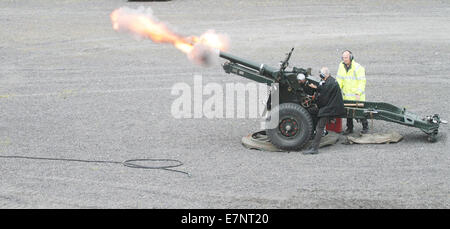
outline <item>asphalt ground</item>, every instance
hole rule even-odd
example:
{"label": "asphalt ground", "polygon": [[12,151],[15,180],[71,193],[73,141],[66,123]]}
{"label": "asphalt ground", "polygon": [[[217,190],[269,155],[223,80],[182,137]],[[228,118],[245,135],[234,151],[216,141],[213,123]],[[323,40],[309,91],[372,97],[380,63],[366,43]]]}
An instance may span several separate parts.
{"label": "asphalt ground", "polygon": [[[290,48],[296,47],[290,64],[300,67],[312,67],[315,74],[322,66],[328,66],[335,76],[342,50],[351,49],[356,60],[366,68],[367,81],[366,92],[368,101],[382,101],[405,107],[410,111],[423,116],[438,113],[444,119],[450,119],[450,3],[443,1],[223,1],[174,0],[167,2],[129,2],[120,0],[0,1],[0,155],[5,155],[121,161],[137,158],[166,158],[179,160],[185,163],[177,169],[191,173],[191,177],[176,172],[130,168],[116,164],[90,163],[0,158],[0,208],[450,208],[450,179],[448,139],[449,125],[441,125],[437,143],[428,143],[425,135],[418,129],[382,121],[373,121],[372,133],[381,133],[394,130],[405,137],[401,142],[394,144],[370,145],[347,145],[339,144],[321,149],[318,155],[306,156],[298,152],[283,153],[248,150],[241,145],[241,137],[260,129],[260,120],[248,118],[207,118],[175,119],[171,113],[171,105],[177,97],[171,94],[172,87],[180,81],[193,86],[193,75],[203,75],[203,84],[249,83],[247,79],[225,73],[219,63],[209,68],[195,66],[182,53],[171,46],[144,40],[138,41],[127,35],[114,32],[108,15],[115,9],[124,6],[135,8],[139,6],[151,7],[158,18],[179,33],[198,36],[210,28],[228,35],[231,41],[230,53],[258,62],[276,66]],[[356,123],[356,131],[362,126]]]}

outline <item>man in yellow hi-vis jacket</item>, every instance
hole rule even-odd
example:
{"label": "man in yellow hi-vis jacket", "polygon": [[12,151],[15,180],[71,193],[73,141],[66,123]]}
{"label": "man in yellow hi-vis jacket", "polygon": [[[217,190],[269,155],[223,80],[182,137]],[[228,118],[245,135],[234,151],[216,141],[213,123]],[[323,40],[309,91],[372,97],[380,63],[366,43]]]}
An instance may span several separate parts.
{"label": "man in yellow hi-vis jacket", "polygon": [[[341,89],[344,100],[348,100],[365,101],[365,87],[366,83],[365,70],[363,66],[356,62],[354,60],[352,52],[347,50],[342,53],[342,61],[339,65],[338,71],[336,77],[336,79]],[[353,133],[353,118],[347,118],[347,128],[343,134],[348,134]],[[367,119],[361,119],[363,127],[362,133],[368,133],[368,123]]]}

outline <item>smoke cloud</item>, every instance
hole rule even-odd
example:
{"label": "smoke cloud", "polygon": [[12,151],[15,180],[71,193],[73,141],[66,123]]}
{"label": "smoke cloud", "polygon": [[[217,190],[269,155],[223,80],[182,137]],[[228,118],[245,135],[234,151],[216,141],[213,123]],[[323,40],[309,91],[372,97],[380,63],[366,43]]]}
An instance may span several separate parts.
{"label": "smoke cloud", "polygon": [[157,17],[153,15],[153,10],[150,8],[139,7],[138,9],[131,9],[127,7],[123,7],[113,11],[110,15],[114,30],[131,34],[131,35],[137,39],[150,39],[154,42],[159,43],[166,43],[171,44],[182,52],[186,53],[189,59],[194,63],[203,66],[210,66],[215,63],[219,56],[219,52],[227,50],[229,46],[229,40],[227,35],[217,33],[213,30],[208,30],[199,37],[195,36],[183,36],[173,31],[163,22],[159,21]]}

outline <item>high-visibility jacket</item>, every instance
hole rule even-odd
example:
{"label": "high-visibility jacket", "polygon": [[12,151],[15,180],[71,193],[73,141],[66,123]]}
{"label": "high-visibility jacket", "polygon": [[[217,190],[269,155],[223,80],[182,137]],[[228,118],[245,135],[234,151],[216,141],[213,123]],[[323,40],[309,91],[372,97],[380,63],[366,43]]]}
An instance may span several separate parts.
{"label": "high-visibility jacket", "polygon": [[365,72],[365,68],[358,63],[352,60],[350,68],[347,71],[343,62],[340,63],[336,77],[336,79],[341,89],[344,100],[356,100],[356,96],[359,95],[360,97],[360,101],[365,101],[365,89],[366,81]]}

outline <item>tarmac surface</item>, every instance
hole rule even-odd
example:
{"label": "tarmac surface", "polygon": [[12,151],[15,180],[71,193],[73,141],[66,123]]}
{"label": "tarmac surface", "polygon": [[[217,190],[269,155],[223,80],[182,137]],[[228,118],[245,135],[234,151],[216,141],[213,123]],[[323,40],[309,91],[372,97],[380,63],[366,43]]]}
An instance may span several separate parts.
{"label": "tarmac surface", "polygon": [[[376,145],[348,145],[338,144],[321,149],[319,154],[306,156],[298,152],[266,152],[246,149],[240,143],[242,137],[259,130],[260,120],[248,118],[204,118],[176,119],[171,113],[171,105],[178,96],[171,94],[172,87],[180,81],[193,86],[193,75],[203,75],[203,84],[249,83],[247,79],[225,73],[220,64],[207,68],[193,65],[183,53],[169,45],[152,43],[149,39],[139,41],[112,29],[109,14],[118,7],[151,7],[155,15],[181,34],[197,36],[210,29],[227,34],[231,40],[230,53],[254,61],[276,66],[290,48],[295,47],[290,66],[312,67],[314,75],[323,66],[328,66],[335,76],[342,51],[346,49],[352,50],[356,60],[367,69],[367,101],[382,101],[405,107],[410,111],[423,116],[438,113],[443,119],[450,120],[450,2],[442,1],[222,1],[175,0],[167,2],[129,2],[122,0],[49,0],[21,1],[7,0],[0,3],[0,155],[18,155],[23,156],[121,161],[139,158],[164,158],[180,160],[184,163],[179,169],[190,173],[191,177],[176,172],[130,168],[118,164],[90,163],[0,158],[0,208],[450,208],[450,166],[448,142],[449,125],[441,125],[437,143],[428,143],[425,134],[418,129],[382,121],[373,121],[372,133],[381,133],[395,130],[405,138],[400,143]],[[355,124],[357,132],[362,125]]]}

